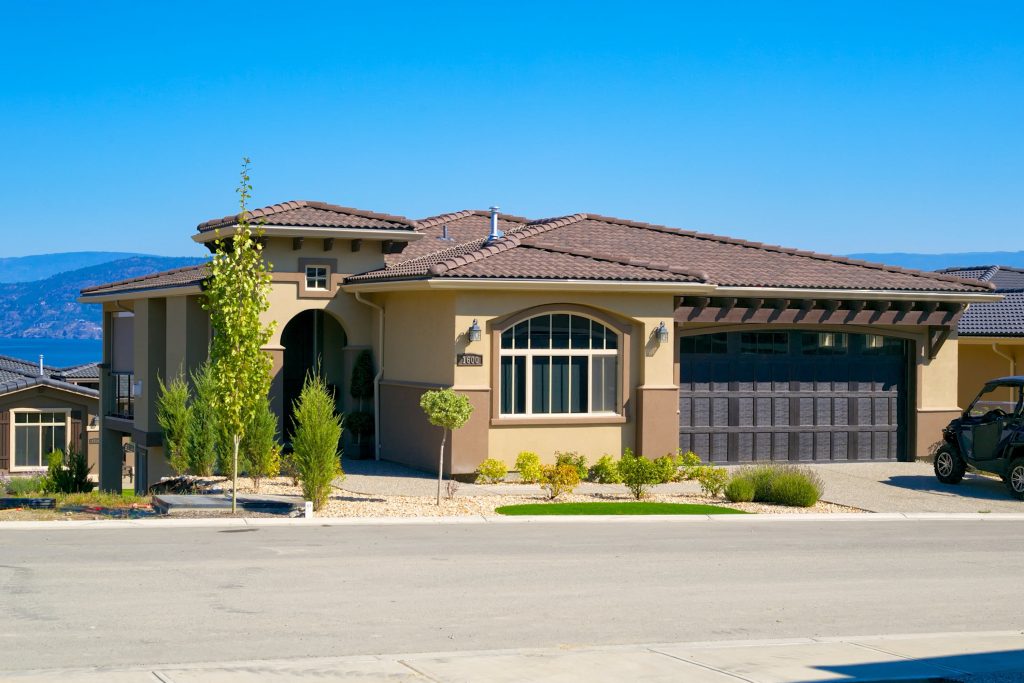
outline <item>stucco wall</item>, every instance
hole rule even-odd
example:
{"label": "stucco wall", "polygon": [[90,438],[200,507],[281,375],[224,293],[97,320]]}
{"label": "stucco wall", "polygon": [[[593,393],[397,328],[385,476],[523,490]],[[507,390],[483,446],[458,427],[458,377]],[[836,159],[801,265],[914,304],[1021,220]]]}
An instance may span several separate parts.
{"label": "stucco wall", "polygon": [[[654,394],[643,389],[675,391],[673,343],[658,344],[651,335],[662,321],[672,330],[673,296],[666,294],[616,294],[605,292],[503,292],[460,292],[456,300],[455,328],[458,335],[453,352],[479,353],[484,357],[482,367],[455,367],[455,388],[470,390],[486,388],[496,391],[493,351],[490,337],[495,321],[511,314],[541,306],[563,306],[569,310],[607,314],[629,328],[628,357],[624,359],[628,385],[621,388],[625,419],[573,423],[573,418],[565,416],[543,417],[528,425],[497,424],[493,408],[485,414],[474,415],[474,420],[490,420],[486,448],[489,457],[501,459],[511,466],[519,452],[526,450],[537,452],[543,462],[553,462],[555,451],[578,451],[592,461],[605,454],[619,456],[625,448],[638,449],[637,420],[641,414],[664,425],[665,429],[647,433],[643,449],[655,457],[674,450],[678,444],[678,401],[650,401],[645,412],[639,402]],[[468,343],[465,334],[475,318],[486,333],[480,342]]]}
{"label": "stucco wall", "polygon": [[[1009,375],[1013,372],[1010,361],[998,355],[992,348],[993,340],[983,340],[961,339],[959,345],[959,369],[958,406],[964,410],[977,395],[986,381]],[[1000,352],[1015,359],[1016,363],[1016,372],[1020,374],[1024,365],[1024,339],[1003,339],[996,341]]]}

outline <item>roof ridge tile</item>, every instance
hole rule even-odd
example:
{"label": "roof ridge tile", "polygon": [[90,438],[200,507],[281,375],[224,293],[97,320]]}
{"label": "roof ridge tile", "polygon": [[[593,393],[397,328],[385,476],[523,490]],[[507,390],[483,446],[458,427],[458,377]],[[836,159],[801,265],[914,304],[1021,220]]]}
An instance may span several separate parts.
{"label": "roof ridge tile", "polygon": [[[287,211],[306,207],[330,212],[398,223],[414,228],[418,225],[415,221],[403,216],[381,213],[324,202],[307,200],[292,200],[253,209],[247,211],[251,218],[260,218],[273,215]],[[236,223],[241,213],[236,213],[200,223],[197,227],[198,232],[204,232],[221,227],[228,227]]]}
{"label": "roof ridge tile", "polygon": [[956,277],[937,273],[907,269],[890,265],[780,246],[688,230],[684,230],[661,225],[633,221],[594,214],[590,214],[589,218],[597,221],[662,232],[686,235],[692,237],[727,244],[731,244],[773,252],[817,259],[847,265],[867,267],[882,271],[908,275],[925,279],[933,278],[942,281],[975,286],[985,286],[989,289],[996,289],[991,283],[980,283],[976,279]]}

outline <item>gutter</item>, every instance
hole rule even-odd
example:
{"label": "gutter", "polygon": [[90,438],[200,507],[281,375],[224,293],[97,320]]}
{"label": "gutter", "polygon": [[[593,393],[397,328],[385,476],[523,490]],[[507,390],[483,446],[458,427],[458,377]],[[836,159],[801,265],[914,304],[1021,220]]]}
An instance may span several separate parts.
{"label": "gutter", "polygon": [[996,342],[993,342],[991,345],[994,352],[999,356],[1009,361],[1011,370],[1010,371],[1010,376],[1016,376],[1016,362],[1015,357],[1006,354],[1000,351]]}
{"label": "gutter", "polygon": [[384,368],[384,331],[385,313],[383,307],[363,298],[362,292],[357,291],[353,292],[356,300],[378,311],[379,315],[378,336],[379,353],[378,364],[378,370],[373,380],[374,394],[374,402],[375,460],[379,461],[381,457],[380,448],[381,441],[380,436],[381,422],[380,401],[380,383]]}

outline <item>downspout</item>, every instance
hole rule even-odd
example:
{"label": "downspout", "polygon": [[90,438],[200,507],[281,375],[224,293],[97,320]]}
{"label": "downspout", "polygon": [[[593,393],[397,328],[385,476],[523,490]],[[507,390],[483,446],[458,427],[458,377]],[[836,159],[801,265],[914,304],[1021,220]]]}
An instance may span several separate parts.
{"label": "downspout", "polygon": [[380,436],[381,422],[380,399],[380,381],[382,377],[384,368],[384,308],[381,306],[363,298],[361,292],[355,291],[354,296],[357,301],[377,310],[379,314],[378,337],[379,352],[378,363],[378,370],[373,380],[374,396],[374,416],[375,460],[380,461],[380,448],[381,441]]}
{"label": "downspout", "polygon": [[997,343],[993,342],[992,344],[992,348],[994,352],[1001,357],[1009,361],[1011,370],[1010,373],[1011,376],[1015,376],[1017,374],[1016,369],[1016,364],[1015,357],[1006,354],[1000,351]]}

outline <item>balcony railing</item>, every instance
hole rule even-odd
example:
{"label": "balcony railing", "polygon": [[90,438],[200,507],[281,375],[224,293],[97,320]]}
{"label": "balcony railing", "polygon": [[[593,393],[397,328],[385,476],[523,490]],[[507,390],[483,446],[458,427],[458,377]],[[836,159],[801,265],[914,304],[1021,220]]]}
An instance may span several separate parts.
{"label": "balcony railing", "polygon": [[107,415],[124,419],[134,419],[134,397],[133,392],[134,374],[112,373],[111,378],[112,400],[110,404],[112,410]]}

